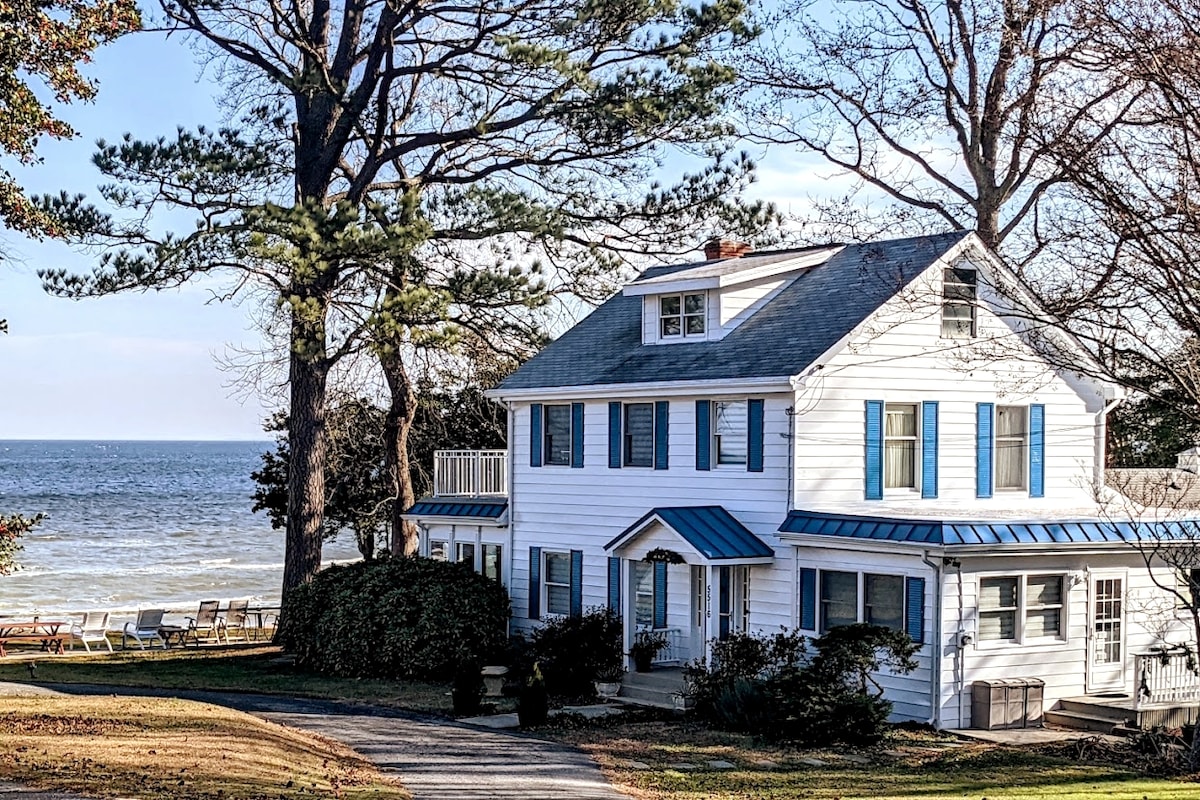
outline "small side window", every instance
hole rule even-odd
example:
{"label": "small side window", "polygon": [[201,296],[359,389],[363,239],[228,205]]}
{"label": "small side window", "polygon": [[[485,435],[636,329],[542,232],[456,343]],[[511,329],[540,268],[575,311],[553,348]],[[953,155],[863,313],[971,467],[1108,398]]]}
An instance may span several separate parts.
{"label": "small side window", "polygon": [[975,270],[959,268],[945,268],[943,274],[943,287],[941,335],[946,338],[970,338],[977,335],[977,274]]}

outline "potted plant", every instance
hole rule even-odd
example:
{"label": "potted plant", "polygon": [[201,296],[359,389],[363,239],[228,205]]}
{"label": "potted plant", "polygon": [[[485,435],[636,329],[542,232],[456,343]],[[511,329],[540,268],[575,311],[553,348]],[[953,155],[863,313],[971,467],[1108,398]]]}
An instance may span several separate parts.
{"label": "potted plant", "polygon": [[529,727],[544,724],[548,716],[549,697],[544,677],[541,672],[540,663],[534,663],[532,674],[522,689],[518,701],[517,713],[521,727]]}
{"label": "potted plant", "polygon": [[619,664],[612,664],[600,669],[596,675],[595,686],[597,694],[603,699],[611,699],[616,697],[619,693],[625,672],[624,667]]}
{"label": "potted plant", "polygon": [[630,649],[629,654],[634,661],[636,672],[649,672],[654,659],[668,644],[665,633],[656,631],[645,631],[637,634],[634,642]]}

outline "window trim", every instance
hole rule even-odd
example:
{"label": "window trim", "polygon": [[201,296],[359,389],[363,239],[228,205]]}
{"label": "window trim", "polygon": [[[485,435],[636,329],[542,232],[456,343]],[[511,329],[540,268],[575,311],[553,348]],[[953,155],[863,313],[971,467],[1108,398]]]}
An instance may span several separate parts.
{"label": "window trim", "polygon": [[[541,585],[539,589],[541,596],[541,619],[565,617],[570,616],[570,594],[571,590],[570,573],[570,567],[571,555],[570,551],[543,550],[541,554],[542,561],[541,568]],[[551,556],[560,556],[566,559],[568,572],[566,583],[553,582],[549,581],[549,560]],[[550,609],[550,595],[549,586],[565,587],[567,591],[567,610],[563,612],[555,612]]]}
{"label": "window trim", "polygon": [[[905,633],[908,614],[908,596],[907,592],[908,580],[915,576],[907,572],[885,572],[872,570],[827,568],[815,566],[817,574],[816,581],[815,600],[817,605],[814,631],[822,635],[830,629],[825,625],[825,606],[826,602],[824,598],[825,574],[830,573],[852,574],[856,576],[855,605],[856,612],[855,623],[862,623],[866,621],[866,597],[867,575],[899,579],[901,583],[900,599],[901,603],[899,616],[900,626],[897,630]],[[797,619],[797,628],[801,630],[799,618]],[[799,601],[795,610],[799,614]]]}
{"label": "window trim", "polygon": [[[1028,570],[1022,571],[976,572],[976,595],[975,649],[999,649],[1019,647],[1061,647],[1069,644],[1070,592],[1072,587],[1068,570]],[[980,601],[982,583],[986,579],[1017,578],[1017,600],[1014,639],[983,639],[980,633],[980,620],[984,610]],[[1027,580],[1033,577],[1054,577],[1060,579],[1061,593],[1061,604],[1029,605]],[[1059,633],[1055,636],[1031,637],[1026,636],[1027,615],[1030,610],[1042,610],[1049,608],[1059,608]]]}
{"label": "window trim", "polygon": [[[703,340],[708,338],[709,330],[709,298],[707,290],[694,290],[691,291],[672,292],[656,295],[657,323],[656,333],[658,341],[671,342],[689,340]],[[686,297],[702,297],[702,311],[698,313],[688,313],[686,309]],[[672,298],[678,299],[679,305],[679,314],[663,314],[663,301]],[[679,319],[679,334],[666,334],[664,328],[664,323],[667,318]],[[703,330],[696,333],[687,333],[687,326],[688,318],[698,318],[702,321]]]}
{"label": "window trim", "polygon": [[[922,461],[921,457],[922,451],[921,402],[884,401],[880,442],[882,458],[881,480],[883,493],[887,495],[907,495],[921,493]],[[911,441],[913,454],[912,461],[913,486],[888,486],[888,471],[887,446],[889,441]],[[887,422],[889,408],[901,406],[912,408],[914,423],[914,434],[910,436],[887,436]]]}
{"label": "window trim", "polygon": [[[750,442],[750,424],[749,397],[732,400],[710,400],[711,415],[710,426],[711,445],[710,462],[713,468],[719,469],[723,468],[745,471],[749,468]],[[743,419],[744,423],[745,450],[742,461],[721,461],[720,452],[720,435],[717,427],[718,407],[722,405],[739,405],[743,407],[745,414]]]}
{"label": "window trim", "polygon": [[[657,416],[654,401],[622,402],[621,459],[621,468],[628,468],[655,469],[655,443],[657,432]],[[647,406],[650,410],[651,425],[649,434],[650,446],[650,457],[648,464],[633,464],[630,460],[632,452],[631,446],[632,442],[628,414],[631,406]]]}
{"label": "window trim", "polygon": [[[571,467],[575,455],[573,448],[575,435],[574,428],[574,414],[572,408],[572,403],[566,403],[543,404],[542,417],[542,467]],[[551,408],[565,408],[568,420],[567,433],[567,455],[565,462],[557,462],[551,461],[550,435],[550,427],[549,420]]]}
{"label": "window trim", "polygon": [[[939,338],[954,340],[972,339],[978,337],[978,271],[972,267],[943,267],[941,300],[939,308]],[[952,307],[968,307],[970,311],[970,330],[968,334],[949,334],[946,330],[946,310]],[[969,287],[971,296],[969,300],[948,297],[947,290],[948,286]],[[956,278],[960,277],[955,273],[970,273],[975,280],[971,283],[967,283]]]}
{"label": "window trim", "polygon": [[[993,492],[1028,492],[1030,484],[1031,417],[1029,405],[1002,405],[994,404],[992,428],[992,478]],[[1024,421],[1021,442],[1021,484],[1017,486],[1002,486],[999,479],[1000,447],[1002,440],[1008,442],[1015,440],[1013,436],[1001,436],[999,432],[999,418],[1002,409],[1019,409],[1023,414]]]}

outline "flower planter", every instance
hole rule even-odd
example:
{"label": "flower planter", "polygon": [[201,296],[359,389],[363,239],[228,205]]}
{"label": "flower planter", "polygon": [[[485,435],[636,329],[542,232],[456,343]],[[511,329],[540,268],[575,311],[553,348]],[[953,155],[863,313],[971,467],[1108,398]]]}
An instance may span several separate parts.
{"label": "flower planter", "polygon": [[482,676],[485,688],[485,696],[492,697],[499,697],[503,694],[503,689],[508,671],[508,667],[504,666],[484,666],[481,671]]}
{"label": "flower planter", "polygon": [[617,681],[598,681],[595,682],[596,693],[603,699],[611,699],[617,697],[621,687],[621,683]]}

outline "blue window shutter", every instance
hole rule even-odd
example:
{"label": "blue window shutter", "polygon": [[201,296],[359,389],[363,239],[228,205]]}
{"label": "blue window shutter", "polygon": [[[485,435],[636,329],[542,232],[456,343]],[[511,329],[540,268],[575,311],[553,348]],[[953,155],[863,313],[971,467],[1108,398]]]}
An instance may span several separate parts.
{"label": "blue window shutter", "polygon": [[938,402],[923,402],[921,427],[922,447],[921,498],[937,498],[938,494]]}
{"label": "blue window shutter", "polygon": [[816,568],[801,568],[799,584],[799,627],[804,630],[816,630],[816,583],[817,579]]}
{"label": "blue window shutter", "polygon": [[764,399],[750,399],[748,403],[748,423],[747,427],[748,439],[748,472],[762,472],[764,457],[763,453],[764,445]]}
{"label": "blue window shutter", "polygon": [[541,568],[541,547],[529,547],[529,576],[528,609],[528,618],[533,620],[540,619]]}
{"label": "blue window shutter", "polygon": [[654,590],[653,627],[658,628],[665,628],[667,624],[667,566],[666,562],[656,561],[654,565],[653,579],[654,583]]}
{"label": "blue window shutter", "polygon": [[659,470],[667,470],[669,466],[668,452],[669,434],[669,401],[656,401],[654,408],[655,419],[654,424],[654,469]]}
{"label": "blue window shutter", "polygon": [[609,467],[619,469],[622,465],[622,404],[618,402],[611,402],[608,404],[609,416],[608,447]]}
{"label": "blue window shutter", "polygon": [[582,587],[583,581],[583,550],[570,550],[570,616],[581,616],[583,612]]}
{"label": "blue window shutter", "polygon": [[883,420],[884,402],[870,399],[865,405],[865,500],[880,500],[883,496]]}
{"label": "blue window shutter", "polygon": [[925,579],[918,577],[908,577],[906,581],[906,599],[905,630],[914,642],[920,644],[924,642],[924,624],[925,620],[924,605]]}
{"label": "blue window shutter", "polygon": [[1045,439],[1045,406],[1040,404],[1030,405],[1029,417],[1030,421],[1030,442],[1029,455],[1030,461],[1029,470],[1030,482],[1029,491],[1030,497],[1040,498],[1044,496],[1044,461]]}
{"label": "blue window shutter", "polygon": [[543,444],[543,404],[535,403],[530,405],[530,467],[541,467],[543,462],[542,452]]}
{"label": "blue window shutter", "polygon": [[711,469],[711,451],[712,439],[711,422],[712,418],[711,401],[707,400],[696,400],[696,470],[706,471]]}
{"label": "blue window shutter", "polygon": [[572,403],[572,444],[571,467],[581,469],[584,465],[584,403]]}
{"label": "blue window shutter", "polygon": [[608,557],[608,606],[611,611],[619,613],[620,609],[621,585],[621,557]]}
{"label": "blue window shutter", "polygon": [[993,494],[993,478],[992,474],[993,462],[992,456],[993,442],[993,421],[994,407],[992,403],[978,403],[977,408],[976,457],[976,474],[977,498],[990,498]]}

